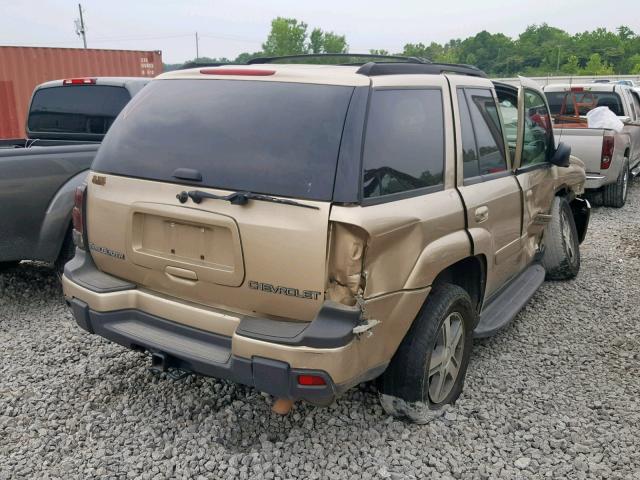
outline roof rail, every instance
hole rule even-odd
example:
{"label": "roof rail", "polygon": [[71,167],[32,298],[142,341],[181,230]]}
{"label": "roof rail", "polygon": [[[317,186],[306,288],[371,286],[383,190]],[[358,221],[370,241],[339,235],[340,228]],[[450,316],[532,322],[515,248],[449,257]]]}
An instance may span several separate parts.
{"label": "roof rail", "polygon": [[[265,57],[259,57],[248,60],[246,64],[257,64],[274,63],[281,60],[293,60],[298,59],[303,60],[335,58],[356,59],[378,59],[392,63],[431,64],[430,60],[418,57],[412,57],[391,55],[369,54],[347,53],[323,53],[321,54],[307,54]],[[349,65],[363,65],[368,62],[348,62]]]}
{"label": "roof rail", "polygon": [[434,74],[453,73],[485,78],[487,77],[485,72],[472,65],[439,63],[424,63],[420,64],[410,63],[382,63],[368,62],[358,69],[356,73],[368,76],[373,76],[403,74]]}

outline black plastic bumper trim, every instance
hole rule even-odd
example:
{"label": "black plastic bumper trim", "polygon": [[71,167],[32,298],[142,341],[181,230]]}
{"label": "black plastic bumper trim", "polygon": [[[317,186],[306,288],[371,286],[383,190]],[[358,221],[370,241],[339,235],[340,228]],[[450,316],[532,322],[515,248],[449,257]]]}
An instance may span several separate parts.
{"label": "black plastic bumper trim", "polygon": [[135,289],[136,285],[103,272],[97,268],[89,252],[76,248],[75,256],[64,266],[64,275],[70,280],[87,289],[97,293],[109,293]]}
{"label": "black plastic bumper trim", "polygon": [[325,301],[321,309],[313,321],[304,323],[298,322],[282,321],[251,317],[243,317],[236,331],[237,335],[259,340],[291,346],[306,346],[316,348],[336,348],[344,346],[351,342],[353,338],[353,328],[361,322],[361,310],[357,307],[350,307],[335,302]]}
{"label": "black plastic bumper trim", "polygon": [[[90,309],[86,303],[73,297],[69,302],[78,325],[85,330],[103,337],[128,348],[163,354],[169,368],[177,368],[208,376],[225,379],[251,386],[280,398],[301,399],[315,404],[324,405],[331,403],[337,394],[345,389],[335,385],[329,374],[321,370],[291,368],[289,364],[278,360],[259,357],[245,358],[231,355],[231,337],[222,336],[183,325],[134,309],[121,310],[109,312],[100,312]],[[306,386],[297,384],[297,376],[304,375],[319,375],[325,380],[326,386]]]}

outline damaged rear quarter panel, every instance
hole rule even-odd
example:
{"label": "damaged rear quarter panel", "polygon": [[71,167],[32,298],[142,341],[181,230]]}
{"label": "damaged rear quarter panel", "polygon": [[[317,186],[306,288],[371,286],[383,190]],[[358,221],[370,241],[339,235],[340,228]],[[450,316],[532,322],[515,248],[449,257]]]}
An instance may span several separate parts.
{"label": "damaged rear quarter panel", "polygon": [[[470,255],[471,247],[465,231],[463,207],[457,192],[451,188],[442,191],[397,201],[364,207],[353,207],[333,206],[330,221],[358,226],[367,233],[364,261],[364,299],[405,290],[427,287],[444,267]],[[353,275],[352,271],[344,272],[345,276]]]}

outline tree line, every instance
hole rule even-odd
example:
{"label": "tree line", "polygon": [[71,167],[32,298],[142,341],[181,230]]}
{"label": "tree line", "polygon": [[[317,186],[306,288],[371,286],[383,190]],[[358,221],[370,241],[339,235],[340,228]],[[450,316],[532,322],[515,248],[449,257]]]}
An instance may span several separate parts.
{"label": "tree line", "polygon": [[[493,76],[514,76],[518,74],[532,76],[557,75],[593,75],[640,74],[640,36],[626,26],[621,26],[612,32],[602,27],[572,35],[561,29],[545,24],[531,25],[515,39],[500,33],[493,34],[484,30],[473,36],[463,39],[453,39],[443,44],[435,42],[427,43],[407,43],[401,52],[391,52],[380,49],[372,49],[364,53],[401,55],[425,58],[435,62],[472,64]],[[270,33],[259,52],[244,52],[234,59],[202,57],[191,61],[201,63],[244,63],[254,57],[307,54],[312,53],[349,53],[349,47],[345,36],[314,27],[310,32],[307,23],[295,19],[278,17],[272,21]],[[165,64],[165,71],[180,68],[183,64]]]}

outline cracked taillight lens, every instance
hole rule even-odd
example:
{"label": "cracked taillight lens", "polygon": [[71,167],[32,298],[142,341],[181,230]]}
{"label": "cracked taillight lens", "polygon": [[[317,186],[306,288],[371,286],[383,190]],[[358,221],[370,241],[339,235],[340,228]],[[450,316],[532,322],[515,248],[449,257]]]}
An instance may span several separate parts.
{"label": "cracked taillight lens", "polygon": [[74,243],[78,248],[85,249],[84,240],[84,217],[83,212],[85,195],[87,186],[84,184],[77,187],[74,194],[74,206],[72,210],[73,234],[73,239]]}

